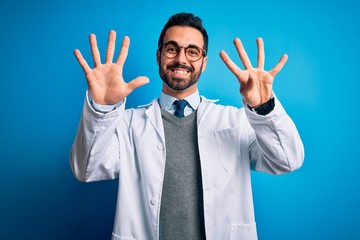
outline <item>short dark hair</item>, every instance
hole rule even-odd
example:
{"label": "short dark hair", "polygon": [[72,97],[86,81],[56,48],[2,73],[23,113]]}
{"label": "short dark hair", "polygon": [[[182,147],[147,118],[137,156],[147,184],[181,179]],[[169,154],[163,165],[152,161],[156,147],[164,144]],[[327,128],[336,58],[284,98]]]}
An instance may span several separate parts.
{"label": "short dark hair", "polygon": [[206,52],[208,49],[208,35],[204,27],[203,28],[202,20],[198,17],[191,13],[179,13],[170,17],[167,23],[165,24],[158,41],[158,46],[161,46],[163,43],[163,39],[166,32],[170,27],[175,26],[185,26],[194,28],[200,31],[202,34],[204,42],[204,46],[203,47]]}

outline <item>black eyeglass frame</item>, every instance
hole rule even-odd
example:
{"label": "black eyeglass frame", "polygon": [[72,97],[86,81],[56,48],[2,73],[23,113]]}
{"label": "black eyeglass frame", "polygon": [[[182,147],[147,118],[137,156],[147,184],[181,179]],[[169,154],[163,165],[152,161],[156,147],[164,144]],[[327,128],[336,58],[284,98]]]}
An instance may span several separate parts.
{"label": "black eyeglass frame", "polygon": [[[196,62],[200,60],[201,58],[206,56],[206,50],[196,45],[191,44],[186,47],[182,46],[178,46],[180,45],[176,42],[174,41],[168,41],[168,42],[161,44],[158,48],[161,53],[164,46],[165,46],[169,44],[173,44],[175,46],[179,48],[179,50],[175,56],[171,57],[167,56],[164,52],[162,54],[166,57],[170,59],[174,59],[175,58],[179,55],[181,48],[184,48],[186,58],[190,61],[192,62]],[[190,60],[187,55],[186,52],[186,50],[189,48],[195,48],[201,51],[200,57],[198,59],[194,60]]]}

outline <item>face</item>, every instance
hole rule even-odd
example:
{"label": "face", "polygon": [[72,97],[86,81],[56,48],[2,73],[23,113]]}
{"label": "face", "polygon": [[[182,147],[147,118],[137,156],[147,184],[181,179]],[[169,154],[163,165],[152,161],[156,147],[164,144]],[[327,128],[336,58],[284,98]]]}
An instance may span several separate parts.
{"label": "face", "polygon": [[197,90],[197,83],[201,73],[206,69],[207,57],[202,56],[198,61],[192,61],[188,60],[185,54],[185,48],[189,46],[196,46],[203,48],[204,43],[202,33],[196,29],[191,27],[173,26],[167,30],[164,36],[163,43],[166,43],[170,41],[181,47],[179,53],[176,57],[172,58],[167,57],[163,55],[164,47],[161,51],[157,50],[157,62],[159,66],[159,72],[163,82],[163,91],[172,96],[179,98],[179,94],[184,97],[191,94]]}

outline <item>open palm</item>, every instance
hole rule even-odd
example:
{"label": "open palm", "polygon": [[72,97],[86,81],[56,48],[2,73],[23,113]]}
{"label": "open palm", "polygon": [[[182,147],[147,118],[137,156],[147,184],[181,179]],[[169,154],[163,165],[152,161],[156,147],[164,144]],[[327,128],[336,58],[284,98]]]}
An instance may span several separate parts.
{"label": "open palm", "polygon": [[256,107],[267,102],[270,98],[272,93],[272,87],[274,78],[277,74],[282,68],[286,62],[288,57],[285,53],[279,61],[271,71],[265,71],[264,68],[265,61],[264,44],[262,38],[257,38],[258,54],[258,64],[257,69],[253,67],[243,46],[240,39],[236,38],[234,41],[235,46],[242,62],[245,68],[244,70],[241,70],[229,57],[224,50],[220,52],[220,56],[230,71],[232,71],[237,78],[240,84],[240,92],[247,104],[252,107]]}
{"label": "open palm", "polygon": [[149,78],[141,76],[127,83],[123,78],[123,67],[127,57],[130,43],[129,37],[125,36],[123,40],[120,52],[117,60],[113,63],[113,59],[115,48],[116,36],[116,32],[112,30],[109,34],[108,45],[106,51],[106,59],[104,64],[101,63],[100,53],[97,44],[96,37],[93,33],[89,36],[92,55],[94,63],[94,68],[91,69],[79,50],[77,48],[74,52],[79,63],[83,69],[87,79],[89,92],[96,103],[100,104],[109,105],[114,104],[122,100],[130,94],[135,89],[149,82]]}

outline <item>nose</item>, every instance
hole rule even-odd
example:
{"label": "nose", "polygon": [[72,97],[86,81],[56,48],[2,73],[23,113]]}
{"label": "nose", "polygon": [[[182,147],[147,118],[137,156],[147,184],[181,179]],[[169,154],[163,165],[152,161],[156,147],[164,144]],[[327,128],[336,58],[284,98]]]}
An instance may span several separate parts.
{"label": "nose", "polygon": [[181,47],[179,52],[175,59],[175,61],[182,64],[186,64],[187,62],[186,54],[185,53],[185,49],[182,47]]}

